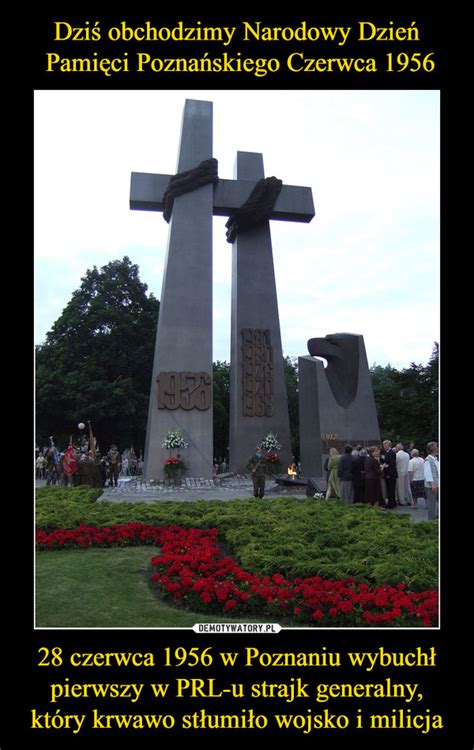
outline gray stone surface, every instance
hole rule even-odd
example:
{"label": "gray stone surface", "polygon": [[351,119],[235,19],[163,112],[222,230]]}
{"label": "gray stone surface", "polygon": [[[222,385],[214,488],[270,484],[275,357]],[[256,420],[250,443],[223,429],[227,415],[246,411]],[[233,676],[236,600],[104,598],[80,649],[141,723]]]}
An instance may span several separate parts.
{"label": "gray stone surface", "polygon": [[[211,183],[175,199],[170,226],[162,289],[149,404],[145,450],[145,476],[150,479],[160,480],[165,459],[169,452],[160,446],[169,430],[180,429],[190,446],[181,452],[189,473],[196,476],[211,477],[213,461],[213,405],[206,409],[158,408],[158,390],[157,379],[160,373],[180,372],[207,373],[212,377],[212,232],[213,190]],[[202,161],[212,157],[212,102],[187,100],[184,111],[177,173],[194,168]],[[131,207],[143,207],[135,203],[136,178],[132,178]]]}
{"label": "gray stone surface", "polygon": [[[282,446],[281,457],[284,465],[289,463],[291,458],[291,440],[276,288],[269,221],[265,221],[252,229],[237,235],[232,247],[231,362],[230,397],[230,450],[229,461],[231,470],[242,473],[253,450],[270,431],[276,434]],[[251,331],[268,331],[271,353],[267,356],[273,360],[266,367],[265,379],[272,372],[272,382],[270,388],[271,414],[253,415],[244,414],[243,403],[246,390],[243,378],[242,332],[245,328]],[[235,167],[235,175],[238,180],[256,181],[264,177],[263,156],[256,153],[238,152]],[[250,364],[249,368],[257,369]]]}
{"label": "gray stone surface", "polygon": [[[299,385],[300,413],[300,444],[302,471],[305,475],[316,476],[321,474],[321,468],[331,446],[337,447],[340,452],[345,444],[358,445],[380,444],[380,433],[363,336],[357,334],[340,333],[312,339],[308,342],[308,349],[313,356],[299,357],[300,379]],[[324,357],[328,363],[326,368],[315,356]]]}

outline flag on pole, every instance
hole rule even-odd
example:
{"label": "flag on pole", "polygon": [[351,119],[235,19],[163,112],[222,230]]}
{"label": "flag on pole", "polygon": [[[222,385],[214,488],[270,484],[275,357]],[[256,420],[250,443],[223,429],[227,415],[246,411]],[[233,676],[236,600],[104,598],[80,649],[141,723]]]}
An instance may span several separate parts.
{"label": "flag on pole", "polygon": [[72,437],[71,435],[70,440],[68,447],[64,453],[63,464],[64,473],[69,477],[73,475],[78,469],[73,446],[72,441]]}
{"label": "flag on pole", "polygon": [[54,464],[56,466],[57,466],[59,459],[59,452],[57,448],[54,443],[53,436],[49,436],[49,438],[51,446],[48,452],[49,454],[53,456]]}
{"label": "flag on pole", "polygon": [[96,447],[95,440],[93,434],[90,420],[88,420],[89,428],[89,448],[92,459],[94,459],[95,461],[96,455]]}

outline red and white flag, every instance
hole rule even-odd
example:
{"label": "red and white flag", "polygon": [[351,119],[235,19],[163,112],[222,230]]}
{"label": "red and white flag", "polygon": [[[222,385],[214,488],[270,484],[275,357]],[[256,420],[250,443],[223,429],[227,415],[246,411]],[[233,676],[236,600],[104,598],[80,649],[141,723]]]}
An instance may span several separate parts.
{"label": "red and white flag", "polygon": [[68,476],[72,476],[78,469],[73,446],[72,443],[70,443],[64,454],[63,463],[63,467],[64,473]]}

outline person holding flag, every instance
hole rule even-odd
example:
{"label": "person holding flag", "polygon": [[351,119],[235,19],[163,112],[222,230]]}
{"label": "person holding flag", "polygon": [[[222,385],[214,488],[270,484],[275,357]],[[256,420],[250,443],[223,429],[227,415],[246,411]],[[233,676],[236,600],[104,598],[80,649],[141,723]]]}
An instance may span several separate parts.
{"label": "person holding flag", "polygon": [[57,467],[59,459],[59,453],[54,443],[53,436],[49,436],[50,443],[50,447],[46,455],[46,472],[47,486],[53,485],[57,484],[58,480],[58,474]]}

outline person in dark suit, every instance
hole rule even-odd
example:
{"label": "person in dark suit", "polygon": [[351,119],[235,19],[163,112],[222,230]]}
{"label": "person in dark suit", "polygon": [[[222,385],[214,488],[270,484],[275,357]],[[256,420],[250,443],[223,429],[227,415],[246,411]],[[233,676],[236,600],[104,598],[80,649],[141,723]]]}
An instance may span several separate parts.
{"label": "person in dark suit", "polygon": [[365,448],[360,448],[358,455],[354,460],[352,467],[352,479],[354,495],[353,502],[356,503],[361,503],[366,502],[365,495],[365,466],[368,453]]}
{"label": "person in dark suit", "polygon": [[350,504],[353,503],[353,497],[354,495],[352,470],[355,458],[352,454],[352,446],[348,444],[344,449],[344,453],[341,457],[338,468],[338,473],[341,483],[341,499]]}
{"label": "person in dark suit", "polygon": [[396,459],[396,452],[392,447],[391,440],[384,440],[382,450],[380,454],[380,458],[383,470],[383,476],[385,480],[388,500],[387,505],[388,508],[396,508],[396,482],[397,478]]}
{"label": "person in dark suit", "polygon": [[372,505],[378,505],[383,508],[385,508],[381,484],[382,468],[380,464],[380,448],[377,446],[372,446],[368,448],[368,455],[365,459],[365,502]]}

